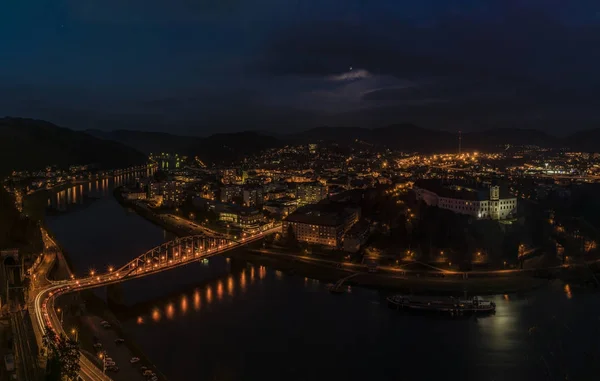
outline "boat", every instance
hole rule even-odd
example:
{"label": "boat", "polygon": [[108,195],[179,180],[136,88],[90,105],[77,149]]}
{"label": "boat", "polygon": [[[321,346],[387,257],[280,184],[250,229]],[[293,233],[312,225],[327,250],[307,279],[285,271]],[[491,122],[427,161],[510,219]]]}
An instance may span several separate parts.
{"label": "boat", "polygon": [[475,313],[490,313],[495,312],[496,305],[495,303],[484,299],[478,296],[468,299],[467,298],[441,297],[394,295],[386,298],[388,305],[392,308],[414,311],[429,312],[448,313],[451,315],[461,315]]}

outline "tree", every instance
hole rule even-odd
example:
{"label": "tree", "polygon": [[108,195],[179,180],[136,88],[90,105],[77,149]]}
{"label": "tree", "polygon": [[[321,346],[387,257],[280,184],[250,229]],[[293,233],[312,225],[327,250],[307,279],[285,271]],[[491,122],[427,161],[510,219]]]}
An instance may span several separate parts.
{"label": "tree", "polygon": [[294,230],[292,226],[293,225],[288,225],[288,227],[286,237],[286,242],[288,247],[293,248],[297,248],[298,246],[298,241]]}
{"label": "tree", "polygon": [[62,335],[58,336],[48,325],[45,330],[46,332],[42,338],[43,347],[47,356],[46,377],[46,381],[71,380],[75,380],[80,369],[79,359],[80,355],[79,346],[77,342]]}

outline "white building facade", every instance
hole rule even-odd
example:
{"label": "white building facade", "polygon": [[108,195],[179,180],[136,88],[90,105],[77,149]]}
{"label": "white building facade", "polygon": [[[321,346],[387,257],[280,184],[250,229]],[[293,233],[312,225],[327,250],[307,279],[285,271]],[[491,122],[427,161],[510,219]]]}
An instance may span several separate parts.
{"label": "white building facade", "polygon": [[[470,215],[478,219],[483,219],[502,220],[516,217],[517,213],[517,197],[500,198],[500,190],[498,186],[491,186],[487,195],[483,191],[462,187],[456,187],[458,192],[439,192],[443,194],[438,194],[436,191],[416,186],[413,187],[418,200],[423,200],[427,205],[436,206],[440,208],[450,210],[455,213]],[[462,194],[471,197],[461,197]],[[451,186],[450,190],[456,188]]]}

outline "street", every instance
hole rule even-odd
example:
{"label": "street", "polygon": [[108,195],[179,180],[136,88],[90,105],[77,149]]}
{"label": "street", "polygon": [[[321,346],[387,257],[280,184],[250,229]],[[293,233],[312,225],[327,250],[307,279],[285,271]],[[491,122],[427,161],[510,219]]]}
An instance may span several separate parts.
{"label": "street", "polygon": [[[113,328],[107,329],[100,324],[102,320],[100,317],[87,315],[82,318],[83,324],[92,335],[96,336],[102,345],[102,349],[106,351],[106,355],[111,358],[119,368],[119,372],[112,372],[107,370],[106,374],[116,381],[123,381],[146,380],[139,369],[141,365],[149,365],[140,363],[134,364],[130,364],[130,360],[134,355],[130,351],[126,343],[117,345],[114,341],[120,337]],[[97,366],[102,370],[102,362],[98,358]]]}

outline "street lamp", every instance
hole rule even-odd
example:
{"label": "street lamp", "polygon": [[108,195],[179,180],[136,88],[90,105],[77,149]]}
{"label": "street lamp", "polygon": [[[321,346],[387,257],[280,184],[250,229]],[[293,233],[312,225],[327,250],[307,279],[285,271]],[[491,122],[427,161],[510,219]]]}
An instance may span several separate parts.
{"label": "street lamp", "polygon": [[60,313],[60,322],[62,326],[63,322],[63,310],[59,307],[58,309],[57,307],[57,312]]}
{"label": "street lamp", "polygon": [[71,333],[75,336],[75,340],[77,343],[78,339],[78,332],[74,327],[71,331]]}
{"label": "street lamp", "polygon": [[105,374],[106,366],[106,362],[105,357],[103,352],[101,352],[99,353],[99,357],[102,361],[103,367],[103,374]]}

